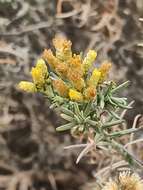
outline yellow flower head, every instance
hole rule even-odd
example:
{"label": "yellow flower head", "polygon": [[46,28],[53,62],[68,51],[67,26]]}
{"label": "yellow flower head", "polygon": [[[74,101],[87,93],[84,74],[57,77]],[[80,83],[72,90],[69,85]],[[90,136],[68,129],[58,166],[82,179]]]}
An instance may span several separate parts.
{"label": "yellow flower head", "polygon": [[36,92],[37,90],[34,84],[35,83],[25,81],[21,81],[18,85],[18,88],[27,92]]}
{"label": "yellow flower head", "polygon": [[68,65],[67,64],[63,62],[64,63],[60,62],[59,62],[56,67],[55,69],[56,73],[60,75],[62,77],[66,77],[68,68]]}
{"label": "yellow flower head", "polygon": [[[61,97],[65,97],[71,100],[80,102],[81,101],[88,101],[96,99],[96,94],[97,86],[101,84],[105,79],[109,71],[111,64],[107,62],[104,62],[99,69],[97,68],[94,69],[91,74],[88,72],[95,60],[97,55],[96,51],[92,50],[89,50],[84,60],[81,55],[73,54],[71,50],[71,45],[72,45],[71,41],[65,39],[65,38],[58,36],[53,39],[53,44],[56,51],[55,55],[50,49],[45,49],[41,57],[37,62],[35,67],[32,68],[31,73],[34,82],[29,84],[25,83],[20,84],[20,88],[26,89],[30,91],[35,91],[35,87],[37,91],[46,90],[47,85],[52,85],[54,92],[57,92]],[[48,78],[48,76],[50,80],[55,74],[58,78],[58,80],[52,80],[52,83],[48,83]],[[49,69],[52,72],[48,72],[48,67]],[[45,64],[47,63],[49,67]]]}
{"label": "yellow flower head", "polygon": [[41,69],[37,68],[35,68],[33,67],[31,71],[31,73],[33,80],[34,84],[38,85],[38,87],[42,87],[45,82],[45,79],[42,73]]}
{"label": "yellow flower head", "polygon": [[42,72],[45,77],[48,76],[48,70],[44,60],[42,59],[38,59],[37,63],[36,64],[36,68],[42,69],[41,70]]}
{"label": "yellow flower head", "polygon": [[72,83],[75,89],[79,90],[80,92],[85,86],[85,82],[83,78],[79,78],[79,80],[73,80]]}
{"label": "yellow flower head", "polygon": [[86,100],[91,100],[95,99],[96,95],[96,88],[94,86],[91,86],[87,87],[84,91],[84,95]]}
{"label": "yellow flower head", "polygon": [[58,59],[55,57],[50,49],[46,50],[48,49],[45,49],[42,55],[42,57],[46,62],[47,60],[47,62],[51,68],[55,68],[58,63]]}
{"label": "yellow flower head", "polygon": [[85,73],[88,72],[88,71],[94,62],[97,56],[97,52],[93,50],[89,50],[86,57],[85,57],[83,61],[84,69]]}
{"label": "yellow flower head", "polygon": [[64,83],[65,82],[60,79],[57,80],[54,80],[52,81],[53,87],[57,92],[60,96],[65,97],[69,96],[68,95],[69,90],[68,86]]}
{"label": "yellow flower head", "polygon": [[99,69],[99,70],[101,73],[100,83],[101,82],[102,82],[106,79],[107,75],[108,74],[111,67],[112,66],[111,63],[110,63],[106,61],[102,63]]}
{"label": "yellow flower head", "polygon": [[[69,64],[67,65],[69,65],[67,73],[67,79],[72,82],[77,82],[75,81],[80,80],[81,82],[83,75],[84,72],[82,62],[80,55],[75,55],[69,60]],[[82,83],[83,85],[83,82]]]}
{"label": "yellow flower head", "polygon": [[101,72],[97,69],[95,68],[92,73],[90,78],[89,79],[88,84],[89,86],[93,86],[96,87],[97,86],[101,76]]}
{"label": "yellow flower head", "polygon": [[79,70],[75,70],[71,68],[68,68],[67,75],[67,80],[68,78],[69,82],[73,82],[79,80],[80,80],[81,76],[81,73],[77,71]]}
{"label": "yellow flower head", "polygon": [[69,96],[71,100],[79,102],[83,101],[83,95],[79,92],[77,90],[71,89],[69,91]]}
{"label": "yellow flower head", "polygon": [[58,36],[60,37],[55,37],[53,40],[53,44],[56,50],[56,56],[59,60],[64,61],[66,61],[72,57],[71,46],[72,45],[71,41],[65,39],[65,38]]}
{"label": "yellow flower head", "polygon": [[41,86],[42,88],[44,84],[45,84],[47,76],[48,76],[48,72],[47,67],[44,61],[45,60],[39,59],[37,62],[36,67],[33,67],[31,71],[31,73],[33,80],[34,84],[38,86],[40,88]]}
{"label": "yellow flower head", "polygon": [[81,70],[82,63],[81,56],[79,55],[74,54],[73,56],[69,61],[69,63],[70,67],[75,68],[80,68]]}

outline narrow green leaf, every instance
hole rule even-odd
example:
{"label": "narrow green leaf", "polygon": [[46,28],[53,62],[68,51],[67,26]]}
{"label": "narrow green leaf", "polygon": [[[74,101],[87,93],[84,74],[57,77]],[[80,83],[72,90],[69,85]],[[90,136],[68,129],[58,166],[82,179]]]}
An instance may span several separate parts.
{"label": "narrow green leaf", "polygon": [[127,81],[123,83],[112,90],[111,89],[111,93],[113,93],[117,92],[117,91],[122,89],[123,88],[128,86],[130,82],[131,81]]}
{"label": "narrow green leaf", "polygon": [[75,118],[77,123],[80,124],[82,123],[81,117],[80,119],[77,115],[74,115],[74,119]]}
{"label": "narrow green leaf", "polygon": [[100,105],[101,109],[103,109],[105,105],[104,99],[104,95],[101,95],[100,98]]}
{"label": "narrow green leaf", "polygon": [[81,116],[84,120],[85,119],[84,114],[82,109],[81,111]]}
{"label": "narrow green leaf", "polygon": [[70,110],[64,107],[61,107],[61,111],[67,115],[71,116],[72,118],[74,115],[74,113]]}
{"label": "narrow green leaf", "polygon": [[89,102],[86,107],[84,111],[84,115],[86,118],[89,114],[91,109],[91,102]]}
{"label": "narrow green leaf", "polygon": [[114,111],[108,110],[109,113],[115,118],[119,120],[121,119],[120,116],[117,115]]}
{"label": "narrow green leaf", "polygon": [[98,122],[88,119],[87,118],[86,122],[91,125],[93,126],[97,126]]}
{"label": "narrow green leaf", "polygon": [[131,109],[132,107],[127,105],[127,106],[116,102],[117,106],[117,107],[125,109]]}
{"label": "narrow green leaf", "polygon": [[120,104],[126,105],[127,103],[123,98],[113,97],[112,95],[111,99],[116,102]]}
{"label": "narrow green leaf", "polygon": [[115,137],[118,137],[132,133],[136,132],[142,129],[143,128],[132,128],[130,129],[124,130],[112,133],[107,136]]}
{"label": "narrow green leaf", "polygon": [[56,128],[56,131],[65,131],[70,129],[76,125],[73,123],[69,123],[67,124],[66,124]]}
{"label": "narrow green leaf", "polygon": [[77,103],[74,103],[75,114],[81,119],[82,119],[82,115],[81,115],[79,107]]}
{"label": "narrow green leaf", "polygon": [[111,96],[110,101],[115,104],[117,104],[115,105],[121,108],[128,109],[130,109],[133,108],[127,105],[121,104],[121,102],[116,99],[112,97]]}
{"label": "narrow green leaf", "polygon": [[103,124],[102,128],[103,127],[104,128],[108,128],[113,126],[116,125],[120,124],[126,121],[124,120],[115,120],[117,121],[113,121]]}
{"label": "narrow green leaf", "polygon": [[69,117],[71,116],[65,114],[61,114],[61,117],[67,121],[71,121],[69,122],[73,121],[73,117]]}
{"label": "narrow green leaf", "polygon": [[118,107],[125,109],[131,109],[133,107],[122,105],[123,104],[118,104]]}
{"label": "narrow green leaf", "polygon": [[110,103],[110,104],[117,107],[117,103],[113,102],[109,96],[107,98],[109,99],[107,99]]}

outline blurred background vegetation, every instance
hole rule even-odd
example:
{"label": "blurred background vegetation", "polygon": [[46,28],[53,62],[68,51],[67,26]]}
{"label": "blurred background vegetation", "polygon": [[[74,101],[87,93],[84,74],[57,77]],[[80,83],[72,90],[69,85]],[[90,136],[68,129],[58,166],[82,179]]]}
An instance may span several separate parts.
{"label": "blurred background vegetation", "polygon": [[108,159],[102,159],[97,154],[94,159],[87,158],[76,165],[75,162],[78,151],[71,152],[63,150],[64,146],[75,142],[70,136],[56,133],[55,128],[64,121],[54,111],[49,109],[49,105],[46,99],[39,95],[23,93],[17,89],[18,82],[22,80],[29,80],[30,76],[29,72],[36,60],[41,54],[44,48],[51,48],[52,39],[55,35],[60,34],[70,39],[73,44],[73,51],[77,53],[81,51],[85,53],[90,49],[94,49],[98,52],[97,63],[106,59],[110,60],[113,64],[111,77],[118,83],[128,80],[131,80],[131,86],[121,94],[135,101],[134,108],[125,115],[130,125],[136,115],[143,112],[143,49],[137,45],[143,41],[143,22],[139,22],[139,18],[143,16],[143,0],[44,0],[0,0],[0,189],[19,189],[24,190],[31,186],[34,189],[41,189],[56,190],[60,189],[73,190],[84,188],[87,182],[94,179],[93,175],[100,161],[100,166],[106,166]]}

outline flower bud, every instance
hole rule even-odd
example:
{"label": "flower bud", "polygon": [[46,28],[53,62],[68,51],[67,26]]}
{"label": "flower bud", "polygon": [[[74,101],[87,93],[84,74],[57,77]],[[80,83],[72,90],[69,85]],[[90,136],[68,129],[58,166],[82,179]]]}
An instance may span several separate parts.
{"label": "flower bud", "polygon": [[25,81],[21,81],[18,85],[18,88],[27,92],[36,92],[37,90],[34,84],[35,83]]}

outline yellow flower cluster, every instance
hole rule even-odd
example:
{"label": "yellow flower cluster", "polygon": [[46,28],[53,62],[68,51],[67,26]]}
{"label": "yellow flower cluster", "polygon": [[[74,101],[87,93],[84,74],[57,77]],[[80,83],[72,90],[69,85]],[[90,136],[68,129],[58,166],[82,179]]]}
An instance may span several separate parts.
{"label": "yellow flower cluster", "polygon": [[48,76],[48,72],[47,67],[44,60],[43,59],[39,59],[36,64],[36,67],[33,67],[31,71],[31,74],[33,79],[33,83],[31,82],[25,81],[21,81],[18,86],[19,88],[19,89],[29,92],[34,92],[38,91],[38,89],[44,88],[45,83],[46,85],[46,80]]}
{"label": "yellow flower cluster", "polygon": [[[99,68],[95,68],[91,73],[91,69],[96,58],[97,54],[94,50],[90,50],[83,59],[81,55],[73,54],[71,50],[71,45],[72,45],[71,41],[65,39],[61,37],[57,37],[53,39],[53,43],[55,50],[55,54],[49,49],[45,49],[42,55],[41,59],[38,60],[36,67],[32,68],[31,73],[33,80],[32,84],[37,90],[44,87],[47,81],[47,77],[51,81],[51,85],[54,92],[63,97],[68,98],[73,101],[79,102],[92,100],[96,98],[96,91],[97,87],[103,83],[107,76],[111,65],[110,63],[104,62]],[[19,86],[22,90],[26,90],[25,84],[30,85],[24,81],[24,87],[21,82]],[[49,73],[48,72],[46,64],[48,64],[49,68]],[[52,73],[54,73],[55,78],[50,75]]]}
{"label": "yellow flower cluster", "polygon": [[36,67],[33,67],[31,71],[31,73],[33,80],[34,84],[38,85],[36,86],[40,88],[43,87],[44,83],[45,84],[47,76],[48,76],[48,72],[47,67],[44,60],[43,59],[39,59],[37,62]]}
{"label": "yellow flower cluster", "polygon": [[89,51],[84,59],[82,59],[81,55],[72,54],[71,47],[71,43],[70,41],[63,38],[58,37],[53,40],[53,44],[56,50],[56,54],[55,57],[51,50],[45,50],[42,56],[42,57],[59,77],[61,81],[54,81],[53,83],[57,93],[61,96],[68,97],[72,100],[75,101],[92,100],[97,97],[96,96],[96,90],[97,86],[103,82],[106,78],[108,73],[111,66],[111,64],[109,63],[103,63],[100,68],[98,68],[94,69],[92,73],[90,75],[89,71],[93,64],[96,58],[97,54],[94,50],[89,50]]}

